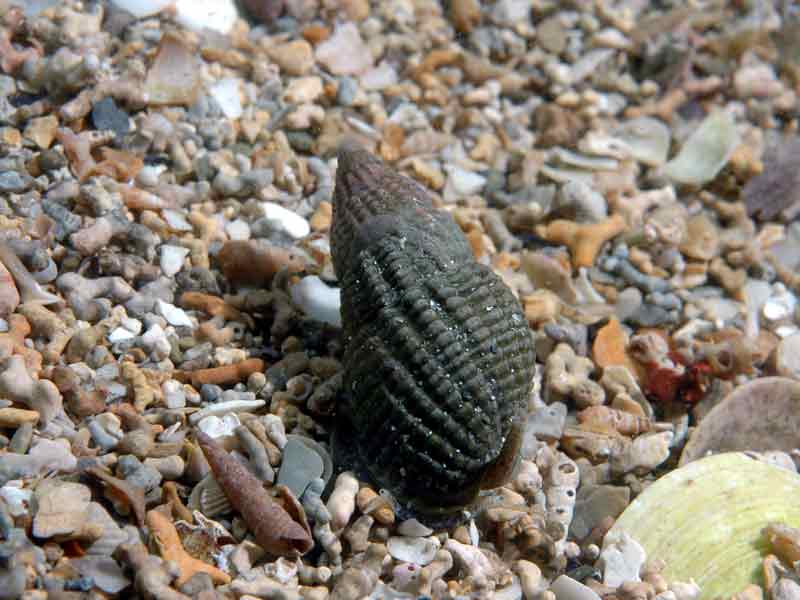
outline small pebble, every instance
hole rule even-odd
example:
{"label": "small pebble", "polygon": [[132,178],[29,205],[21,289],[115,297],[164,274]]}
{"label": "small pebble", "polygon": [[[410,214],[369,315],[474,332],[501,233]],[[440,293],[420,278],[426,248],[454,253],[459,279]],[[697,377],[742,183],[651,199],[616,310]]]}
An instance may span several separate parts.
{"label": "small pebble", "polygon": [[270,202],[265,202],[261,204],[265,217],[276,230],[283,232],[295,239],[305,238],[310,232],[310,226],[307,220],[277,204]]}
{"label": "small pebble", "polygon": [[230,119],[237,119],[241,117],[243,110],[240,98],[239,79],[227,78],[219,81],[212,85],[209,92],[226,117]]}
{"label": "small pebble", "polygon": [[160,246],[160,267],[165,276],[172,277],[176,275],[184,266],[184,260],[191,250],[183,247],[165,244]]}
{"label": "small pebble", "polygon": [[33,179],[26,173],[21,173],[14,171],[8,171],[0,173],[0,192],[7,193],[20,193],[26,191],[32,185]]}
{"label": "small pebble", "polygon": [[193,324],[184,310],[160,299],[157,299],[155,305],[158,314],[166,319],[169,324],[178,327],[193,327]]}
{"label": "small pebble", "polygon": [[600,596],[590,588],[579,582],[564,575],[559,575],[550,586],[550,590],[554,593],[557,600],[600,600]]}
{"label": "small pebble", "polygon": [[130,120],[128,114],[119,108],[113,98],[109,96],[94,104],[91,114],[92,120],[96,129],[101,130],[109,130],[113,131],[119,141],[127,134],[130,129]]}
{"label": "small pebble", "polygon": [[318,45],[315,51],[316,60],[335,75],[357,75],[366,72],[373,64],[372,55],[362,38],[355,24],[351,23],[346,23],[337,26],[331,37]]}
{"label": "small pebble", "polygon": [[300,498],[311,481],[315,480],[323,474],[323,462],[320,456],[305,444],[294,438],[289,438],[282,450],[282,460],[277,480],[277,485],[286,485],[293,493],[295,497]]}

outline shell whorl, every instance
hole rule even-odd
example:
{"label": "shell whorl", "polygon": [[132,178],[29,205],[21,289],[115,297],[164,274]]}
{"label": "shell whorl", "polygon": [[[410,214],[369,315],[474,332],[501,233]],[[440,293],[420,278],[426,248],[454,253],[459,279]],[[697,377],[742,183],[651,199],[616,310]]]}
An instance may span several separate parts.
{"label": "shell whorl", "polygon": [[463,506],[474,497],[485,474],[499,457],[514,424],[525,409],[533,375],[534,353],[530,333],[516,297],[489,268],[475,262],[466,238],[450,215],[434,209],[430,196],[419,184],[397,173],[363,149],[340,149],[331,232],[333,264],[342,289],[342,316],[345,339],[345,395],[337,415],[337,447],[346,446],[368,476],[403,501],[433,510]]}

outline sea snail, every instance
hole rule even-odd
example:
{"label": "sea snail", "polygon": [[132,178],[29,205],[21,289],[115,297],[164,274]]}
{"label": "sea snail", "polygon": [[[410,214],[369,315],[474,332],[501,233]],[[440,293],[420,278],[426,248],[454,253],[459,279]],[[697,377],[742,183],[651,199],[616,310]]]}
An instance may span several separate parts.
{"label": "sea snail", "polygon": [[341,310],[344,338],[344,392],[338,406],[333,444],[334,462],[354,469],[379,487],[387,489],[409,513],[430,523],[451,518],[475,499],[480,489],[496,487],[507,479],[517,454],[533,376],[535,355],[531,334],[517,299],[491,269],[475,261],[467,240],[449,213],[434,209],[430,195],[414,181],[399,174],[365,150],[348,143],[339,148],[331,231],[331,250],[335,271],[341,287]]}

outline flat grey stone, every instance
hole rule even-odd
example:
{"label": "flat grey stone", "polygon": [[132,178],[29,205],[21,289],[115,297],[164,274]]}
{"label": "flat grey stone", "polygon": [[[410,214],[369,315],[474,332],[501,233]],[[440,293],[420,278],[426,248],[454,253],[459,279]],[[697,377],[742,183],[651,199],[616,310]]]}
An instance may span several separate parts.
{"label": "flat grey stone", "polygon": [[526,436],[530,434],[535,436],[539,440],[557,440],[561,438],[565,425],[567,410],[567,406],[561,402],[553,402],[553,403],[543,407],[538,408],[529,416],[526,427]]}
{"label": "flat grey stone", "polygon": [[30,175],[21,173],[14,171],[7,171],[0,174],[0,192],[16,193],[20,193],[28,189],[33,184],[33,179]]}
{"label": "flat grey stone", "polygon": [[282,462],[278,473],[277,484],[287,486],[298,499],[300,498],[311,481],[322,476],[324,469],[323,461],[319,454],[297,438],[291,437],[287,441],[282,451]]}
{"label": "flat grey stone", "polygon": [[106,556],[85,556],[80,558],[72,559],[71,564],[75,566],[82,577],[90,577],[98,588],[107,593],[114,594],[118,593],[129,586],[132,582],[124,573],[122,569],[116,561],[110,557]]}

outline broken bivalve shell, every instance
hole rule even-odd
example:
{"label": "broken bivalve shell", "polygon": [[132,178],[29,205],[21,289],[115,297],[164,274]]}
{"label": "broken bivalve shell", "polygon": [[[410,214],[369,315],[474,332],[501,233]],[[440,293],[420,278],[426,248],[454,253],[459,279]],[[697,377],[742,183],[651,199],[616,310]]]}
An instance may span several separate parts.
{"label": "broken bivalve shell", "polygon": [[771,523],[778,522],[794,527],[800,526],[800,506],[796,503],[800,488],[800,475],[753,459],[743,453],[732,452],[699,459],[665,475],[649,486],[625,509],[604,539],[604,547],[620,541],[625,533],[635,540],[646,550],[647,556],[662,558],[666,565],[661,574],[670,581],[696,581],[702,590],[700,600],[731,596],[750,584],[760,583],[760,567],[767,550],[762,530]]}

